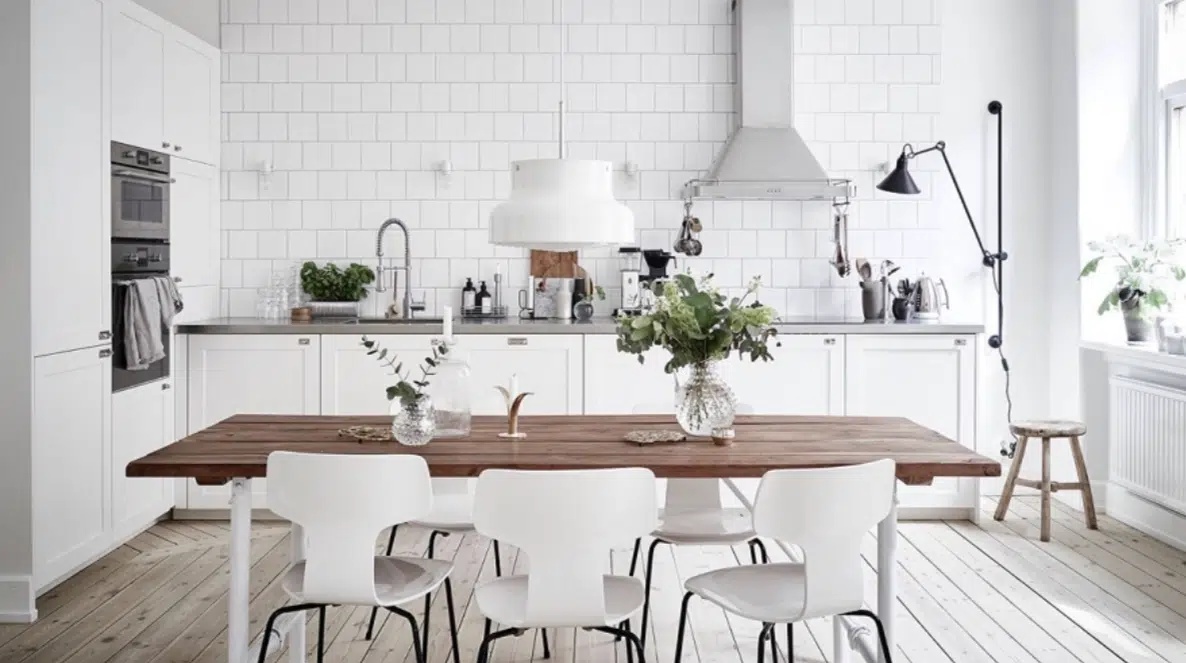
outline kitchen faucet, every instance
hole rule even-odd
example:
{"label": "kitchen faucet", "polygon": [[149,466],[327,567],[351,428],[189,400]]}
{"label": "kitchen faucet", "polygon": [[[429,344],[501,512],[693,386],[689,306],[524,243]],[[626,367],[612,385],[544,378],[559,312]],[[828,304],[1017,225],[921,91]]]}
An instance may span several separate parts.
{"label": "kitchen faucet", "polygon": [[[377,234],[376,243],[376,252],[378,272],[375,291],[381,293],[386,291],[384,284],[384,274],[387,270],[392,272],[392,285],[393,299],[398,288],[398,271],[405,271],[405,285],[402,306],[402,318],[411,319],[413,310],[411,299],[410,266],[411,262],[410,239],[408,229],[405,223],[397,218],[389,218],[381,224]],[[398,226],[403,232],[405,247],[404,266],[395,266],[388,268],[384,268],[383,255],[383,241],[386,230],[393,225]]]}

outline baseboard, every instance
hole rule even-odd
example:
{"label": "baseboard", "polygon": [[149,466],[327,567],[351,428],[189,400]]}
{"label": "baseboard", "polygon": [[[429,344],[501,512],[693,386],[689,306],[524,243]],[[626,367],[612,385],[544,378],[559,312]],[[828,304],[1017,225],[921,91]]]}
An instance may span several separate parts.
{"label": "baseboard", "polygon": [[33,580],[32,575],[1,575],[0,580],[0,623],[12,623],[25,624],[34,622],[37,618]]}
{"label": "baseboard", "polygon": [[898,521],[937,521],[941,520],[974,521],[975,509],[958,507],[898,507]]}
{"label": "baseboard", "polygon": [[1108,484],[1108,515],[1165,543],[1182,550],[1186,550],[1186,514],[1181,514],[1138,496],[1115,484]]}
{"label": "baseboard", "polygon": [[[175,508],[172,515],[172,519],[177,520],[230,520],[230,509],[185,509]],[[278,516],[268,509],[252,509],[252,520],[276,521],[287,520]]]}

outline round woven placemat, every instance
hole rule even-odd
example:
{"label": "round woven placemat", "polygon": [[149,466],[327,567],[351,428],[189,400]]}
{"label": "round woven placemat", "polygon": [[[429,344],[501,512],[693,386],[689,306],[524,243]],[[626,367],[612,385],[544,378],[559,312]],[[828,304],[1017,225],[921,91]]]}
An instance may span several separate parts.
{"label": "round woven placemat", "polygon": [[640,431],[629,431],[624,435],[624,439],[629,442],[639,445],[644,445],[679,442],[686,440],[686,435],[681,432],[665,430],[644,430]]}
{"label": "round woven placemat", "polygon": [[375,441],[376,442],[393,440],[393,436],[390,428],[386,428],[369,426],[352,426],[338,431],[339,436],[351,437],[355,439],[359,442]]}

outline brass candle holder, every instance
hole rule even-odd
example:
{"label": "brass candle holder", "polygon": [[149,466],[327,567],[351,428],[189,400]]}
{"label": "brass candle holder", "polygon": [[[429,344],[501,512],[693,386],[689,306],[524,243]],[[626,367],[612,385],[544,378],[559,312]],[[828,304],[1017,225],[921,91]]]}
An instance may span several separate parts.
{"label": "brass candle holder", "polygon": [[519,412],[523,401],[531,392],[518,393],[516,376],[512,376],[509,389],[501,386],[494,386],[503,396],[506,402],[508,421],[508,432],[497,434],[501,438],[521,439],[526,437],[525,433],[519,432],[518,427]]}

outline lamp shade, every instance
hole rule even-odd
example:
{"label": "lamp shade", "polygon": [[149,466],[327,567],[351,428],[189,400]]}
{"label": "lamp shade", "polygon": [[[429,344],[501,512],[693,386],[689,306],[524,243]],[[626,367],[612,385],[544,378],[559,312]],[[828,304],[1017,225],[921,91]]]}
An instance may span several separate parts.
{"label": "lamp shade", "polygon": [[907,195],[914,195],[919,194],[920,190],[908,170],[908,158],[906,154],[901,154],[898,159],[895,167],[884,180],[877,185],[877,189],[891,193]]}
{"label": "lamp shade", "polygon": [[613,171],[611,162],[592,160],[562,159],[536,159],[513,162],[510,198],[491,212],[489,228],[490,242],[497,245],[556,251],[565,251],[598,246],[632,244],[636,242],[633,213],[613,196]]}

